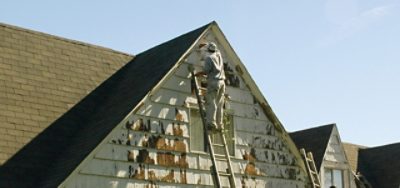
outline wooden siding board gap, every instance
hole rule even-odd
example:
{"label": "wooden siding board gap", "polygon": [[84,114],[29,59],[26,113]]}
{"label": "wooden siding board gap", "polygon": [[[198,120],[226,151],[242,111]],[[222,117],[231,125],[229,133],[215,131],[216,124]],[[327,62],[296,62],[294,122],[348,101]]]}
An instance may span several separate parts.
{"label": "wooden siding board gap", "polygon": [[171,138],[175,139],[176,138],[180,140],[188,140],[191,138],[188,136],[180,136],[165,134],[158,133],[153,131],[148,132],[144,131],[138,131],[130,129],[128,129],[124,127],[120,129],[126,131],[130,130],[128,131],[131,133],[137,133],[143,135],[147,134],[152,135],[159,136],[167,138]]}
{"label": "wooden siding board gap", "polygon": [[[95,159],[104,161],[117,162],[125,164],[141,164],[146,166],[147,168],[150,167],[153,169],[173,170],[177,172],[180,170],[185,170],[188,172],[193,172],[204,173],[211,176],[211,174],[210,170],[201,169],[187,168],[183,168],[171,166],[164,166],[155,164],[139,163],[135,162],[127,161],[116,160],[98,157],[93,158]],[[245,173],[235,172],[235,176],[240,177],[245,177],[254,179],[261,179],[265,180],[276,179],[283,180],[288,181],[286,180],[294,181],[298,181],[300,180],[289,179],[280,177],[265,175],[250,175]],[[125,179],[134,179],[132,178],[124,177],[116,175],[109,175],[94,173],[93,172],[89,173],[85,172],[81,170],[79,173],[86,174],[91,174],[103,176],[114,177]],[[295,167],[291,166],[294,168],[298,168],[299,167]],[[152,181],[150,180],[144,180],[147,181]],[[135,179],[133,180],[137,180],[139,179]]]}
{"label": "wooden siding board gap", "polygon": [[188,184],[174,183],[164,182],[166,181],[145,180],[130,178],[116,176],[112,176],[100,174],[87,173],[83,172],[79,172],[79,174],[90,176],[96,176],[105,177],[121,179],[128,179],[132,181],[132,183],[136,182],[147,183],[156,182],[156,185],[170,185],[168,186],[175,185],[173,186],[181,185],[197,187],[203,187],[214,188],[214,186],[213,185],[197,184]]}
{"label": "wooden siding board gap", "polygon": [[172,119],[164,118],[160,118],[152,116],[149,116],[141,114],[135,114],[135,116],[139,116],[143,118],[156,119],[154,120],[168,121],[172,123],[188,124],[190,122],[181,121]]}

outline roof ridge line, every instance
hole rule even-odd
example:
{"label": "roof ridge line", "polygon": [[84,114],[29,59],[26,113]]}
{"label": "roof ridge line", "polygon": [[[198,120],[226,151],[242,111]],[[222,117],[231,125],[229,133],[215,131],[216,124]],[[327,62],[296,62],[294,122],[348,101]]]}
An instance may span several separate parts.
{"label": "roof ridge line", "polygon": [[365,148],[361,148],[359,149],[364,150],[375,149],[382,148],[390,146],[395,146],[400,145],[400,142],[396,142],[394,143],[390,143],[382,145],[374,146]]}
{"label": "roof ridge line", "polygon": [[108,51],[115,53],[124,55],[134,57],[135,55],[120,51],[116,50],[106,47],[89,43],[88,42],[84,42],[59,36],[43,32],[25,28],[8,24],[1,22],[0,23],[0,27],[3,27],[11,29],[28,33],[36,35],[44,36],[61,41],[70,43],[83,46],[91,47],[103,50]]}
{"label": "roof ridge line", "polygon": [[371,147],[369,146],[367,146],[353,143],[345,141],[342,141],[343,144],[347,144],[348,145],[357,147],[361,149],[366,149]]}
{"label": "roof ridge line", "polygon": [[[158,54],[157,56],[164,54],[153,50],[159,49],[158,50],[166,51],[166,47],[171,47],[171,45],[177,45],[176,42],[179,41],[179,48],[177,49],[172,48],[176,56],[176,60],[172,61],[171,59],[171,64],[166,66],[165,73],[160,73],[160,79],[154,80],[154,84],[150,85],[143,90],[144,92],[131,107],[125,107],[130,109],[120,113],[114,124],[110,123],[109,130],[98,142],[97,145],[92,147],[89,152],[85,154],[86,156],[81,159],[79,163],[71,169],[70,174],[66,175],[66,178],[60,182],[60,186],[67,182],[69,177],[75,172],[80,169],[80,165],[84,164],[85,160],[90,160],[89,156],[94,155],[95,151],[100,147],[102,142],[106,142],[108,137],[112,136],[112,131],[118,127],[119,123],[125,121],[129,114],[133,113],[139,108],[141,103],[145,101],[149,95],[156,89],[159,84],[163,82],[164,78],[173,72],[176,66],[178,66],[179,62],[183,60],[185,56],[207,30],[211,24],[208,24],[201,27],[178,36],[172,39],[155,46],[138,54],[132,61],[128,63],[120,70],[115,73],[112,77],[124,73],[118,73],[123,69],[132,70],[132,68],[139,66],[144,63],[148,66],[149,62],[158,63],[150,58],[151,54]],[[103,127],[104,130],[104,126],[99,126],[99,121],[103,121],[105,119],[97,119],[96,116],[92,117],[90,117],[94,119],[88,121],[88,124],[92,124],[96,127]],[[103,106],[110,104],[107,98],[104,102]],[[191,38],[193,38],[193,41],[187,43],[183,41],[192,40]],[[194,34],[196,34],[196,38],[190,37]],[[97,88],[104,87],[104,83]],[[62,159],[58,159],[57,162],[62,162]],[[179,49],[186,46],[188,44],[187,48]],[[132,77],[131,80],[137,80]],[[44,181],[40,183],[47,183]],[[97,110],[102,110],[101,108]]]}
{"label": "roof ridge line", "polygon": [[299,132],[312,130],[315,129],[322,128],[330,126],[336,126],[336,123],[331,123],[327,124],[321,125],[315,127],[311,127],[304,129],[302,129],[290,132],[288,133],[295,133]]}

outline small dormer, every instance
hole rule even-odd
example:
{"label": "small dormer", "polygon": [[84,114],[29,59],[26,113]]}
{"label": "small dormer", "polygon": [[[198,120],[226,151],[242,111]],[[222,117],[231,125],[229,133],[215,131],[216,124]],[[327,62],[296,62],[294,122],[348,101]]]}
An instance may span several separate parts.
{"label": "small dormer", "polygon": [[299,149],[304,148],[308,152],[312,152],[314,156],[315,163],[318,170],[321,183],[323,188],[328,188],[334,184],[337,188],[356,188],[356,187],[350,165],[345,154],[338,130],[335,124],[331,124],[322,126],[290,133],[291,137],[296,144]]}

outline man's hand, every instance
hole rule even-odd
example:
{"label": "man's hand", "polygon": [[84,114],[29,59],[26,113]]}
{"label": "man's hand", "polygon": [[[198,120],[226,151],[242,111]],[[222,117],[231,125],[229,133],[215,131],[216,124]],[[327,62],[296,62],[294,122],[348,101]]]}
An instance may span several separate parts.
{"label": "man's hand", "polygon": [[203,76],[203,78],[206,74],[206,73],[202,71],[195,74],[196,77]]}

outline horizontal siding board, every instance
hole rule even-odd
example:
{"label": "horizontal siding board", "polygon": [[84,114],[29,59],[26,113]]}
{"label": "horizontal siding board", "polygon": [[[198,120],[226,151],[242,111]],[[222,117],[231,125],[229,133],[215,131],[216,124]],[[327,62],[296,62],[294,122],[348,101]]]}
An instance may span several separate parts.
{"label": "horizontal siding board", "polygon": [[246,118],[263,120],[267,121],[268,119],[259,105],[252,105],[240,103],[237,103],[233,101],[230,102],[230,108],[235,112],[233,113],[237,116]]}
{"label": "horizontal siding board", "polygon": [[[90,174],[102,176],[119,178],[128,179],[132,179],[135,181],[144,181],[142,180],[133,178],[129,171],[131,165],[131,169],[141,169],[140,164],[135,163],[119,162],[96,159],[94,159],[79,173],[84,174]],[[261,173],[264,176],[248,176],[244,174],[235,174],[238,180],[242,177],[251,177],[248,179],[256,180],[260,182],[266,182],[271,180],[284,182],[287,181],[296,184],[302,183],[297,180],[301,180],[305,177],[300,177],[300,176],[296,179],[291,179],[286,171],[286,170],[291,169],[296,173],[300,173],[298,169],[294,168],[278,169],[271,165],[263,164],[267,166],[260,165],[262,170]],[[179,185],[181,174],[185,173],[178,168],[165,168],[160,166],[154,165],[143,165],[144,175],[145,180],[149,179],[149,172],[153,171],[155,176],[160,178],[164,177],[173,172],[173,182]],[[193,184],[212,185],[212,179],[211,175],[208,170],[200,171],[186,169],[187,184]]]}
{"label": "horizontal siding board", "polygon": [[255,100],[253,96],[250,91],[245,90],[233,87],[226,87],[226,92],[231,98],[230,100],[235,102],[247,104],[251,105],[254,104]]}
{"label": "horizontal siding board", "polygon": [[237,131],[236,134],[236,142],[238,145],[242,145],[252,147],[264,148],[269,149],[276,149],[278,150],[283,145],[281,140],[277,137],[275,136],[265,135],[261,135],[259,134],[255,135],[251,133],[242,131]]}
{"label": "horizontal siding board", "polygon": [[162,182],[157,182],[153,183],[145,180],[141,180],[121,178],[91,174],[81,173],[72,183],[67,185],[66,188],[85,188],[89,187],[104,188],[114,187],[115,188],[148,188],[152,185],[156,187],[159,186],[163,188],[174,188],[178,186],[184,188],[191,188],[196,187],[203,188],[212,188],[213,186],[206,185],[190,184],[181,184]]}
{"label": "horizontal siding board", "polygon": [[[189,137],[188,124],[177,121],[160,120],[159,118],[156,119],[151,117],[137,116],[135,117],[137,118],[131,118],[130,123],[125,125],[130,126],[128,127],[124,127],[120,130],[123,132],[128,132],[128,131],[132,134],[140,134],[159,135],[174,138],[178,138],[180,139]],[[143,121],[143,127],[140,126],[140,121]]]}
{"label": "horizontal siding board", "polygon": [[161,86],[164,88],[170,89],[183,92],[184,93],[190,93],[191,91],[191,86],[190,79],[186,78],[184,78],[176,76],[172,76]]}
{"label": "horizontal siding board", "polygon": [[[156,181],[166,181],[170,183],[181,183],[181,175],[184,175],[186,173],[187,180],[187,184],[197,184],[199,183],[205,185],[212,185],[212,179],[211,174],[207,171],[190,171],[190,169],[184,169],[169,167],[171,168],[156,165],[152,165],[133,163],[114,161],[107,160],[93,159],[89,163],[80,173],[114,177],[130,179],[147,180],[151,179],[150,175],[153,173],[157,179]],[[137,177],[135,176],[137,172],[141,173],[142,169],[144,173],[142,177]]]}
{"label": "horizontal siding board", "polygon": [[[128,151],[132,152],[135,159],[140,151],[146,148],[135,148],[133,149],[124,145],[117,145],[109,144],[97,153],[95,157],[97,159],[120,162],[130,164],[140,164],[136,162],[128,161]],[[212,164],[209,156],[204,154],[186,153],[186,160],[188,164],[187,171],[202,172],[209,172]],[[234,171],[237,175],[245,175],[245,168],[249,161],[241,159],[236,158],[232,158],[232,163]],[[151,149],[147,149],[149,152],[149,156],[154,160],[154,164],[147,164],[145,165],[153,166],[161,168],[166,168],[180,170],[179,166],[171,166],[159,165],[157,161],[157,152],[160,152],[160,150]],[[263,172],[263,169],[277,169],[278,160],[276,162],[262,161],[258,160],[254,162],[255,166],[260,168],[259,171]],[[279,169],[299,169],[295,166],[285,165],[281,164]],[[280,178],[285,178],[281,176],[273,174],[269,172],[263,174],[269,177]],[[171,152],[175,155],[174,159],[176,163],[179,160],[179,156],[183,153]],[[223,165],[220,165],[219,170],[221,171],[225,171]],[[279,158],[276,152],[272,151],[277,157],[276,158],[277,160]],[[269,155],[272,156],[272,153]]]}
{"label": "horizontal siding board", "polygon": [[260,120],[248,118],[246,118],[238,116],[234,116],[234,120],[235,130],[238,131],[246,132],[254,134],[257,134],[270,135],[274,136],[275,134],[274,128],[272,123],[270,121],[266,120]]}
{"label": "horizontal siding board", "polygon": [[[197,102],[191,92],[190,74],[188,70],[189,64],[194,64],[195,72],[201,71],[204,61],[200,61],[200,56],[197,51],[188,56],[185,63],[180,64],[174,75],[170,76],[159,89],[152,92],[149,99],[133,114],[128,117],[126,122],[122,122],[119,129],[114,130],[112,139],[100,149],[91,162],[81,173],[81,176],[91,174],[95,176],[109,178],[109,184],[120,178],[122,182],[142,182],[134,187],[148,185],[149,181],[154,174],[157,178],[169,177],[168,183],[164,180],[155,182],[163,187],[191,187],[212,185],[212,178],[210,170],[212,164],[208,153],[194,152],[189,151],[190,141],[190,109],[196,106]],[[242,187],[304,187],[304,175],[300,170],[294,156],[290,153],[287,146],[260,106],[254,99],[253,95],[239,76],[240,87],[227,86],[226,93],[230,96],[229,105],[229,111],[233,113],[233,121],[235,133],[235,156],[231,158],[234,173],[235,173],[237,186]],[[141,168],[146,172],[142,175],[145,180],[131,178],[134,171],[140,172]],[[218,170],[226,172],[227,164],[221,161],[217,161]],[[177,142],[183,143],[184,149],[178,150],[173,146]],[[185,171],[187,180],[182,181],[181,176]],[[235,67],[230,67],[231,71],[237,76]],[[222,178],[223,184],[228,184],[227,178]],[[178,128],[178,123],[180,133],[176,135]],[[97,165],[105,167],[100,169]],[[226,58],[227,63],[231,62]]]}
{"label": "horizontal siding board", "polygon": [[186,93],[180,92],[176,90],[166,89],[167,88],[162,88],[150,98],[152,102],[166,104],[179,106],[183,106],[188,97],[188,94]]}
{"label": "horizontal siding board", "polygon": [[[155,103],[148,101],[139,109],[137,114],[140,115],[149,117],[153,117],[161,119],[174,120],[182,122],[188,122],[188,112],[187,108],[162,104],[158,103]],[[177,115],[180,114],[180,117]]]}

